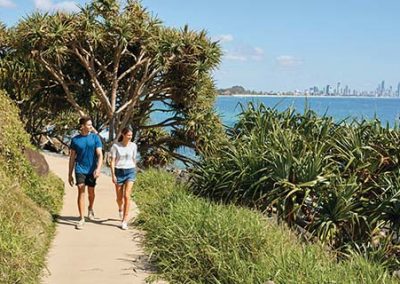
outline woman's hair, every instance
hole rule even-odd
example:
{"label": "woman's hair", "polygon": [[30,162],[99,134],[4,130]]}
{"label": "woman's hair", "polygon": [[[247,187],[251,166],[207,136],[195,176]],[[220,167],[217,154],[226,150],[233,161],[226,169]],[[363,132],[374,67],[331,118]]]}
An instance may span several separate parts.
{"label": "woman's hair", "polygon": [[121,132],[121,134],[118,139],[118,142],[121,142],[123,139],[123,135],[125,135],[129,132],[132,132],[132,129],[129,127],[124,127]]}

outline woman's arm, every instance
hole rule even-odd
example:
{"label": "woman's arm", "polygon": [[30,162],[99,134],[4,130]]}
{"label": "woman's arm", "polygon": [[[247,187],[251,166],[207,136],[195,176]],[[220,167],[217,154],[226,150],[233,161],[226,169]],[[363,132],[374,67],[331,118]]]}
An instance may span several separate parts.
{"label": "woman's arm", "polygon": [[116,176],[115,173],[115,163],[116,159],[117,158],[113,157],[111,159],[110,165],[112,180],[112,181],[115,185],[117,182]]}
{"label": "woman's arm", "polygon": [[115,146],[116,145],[113,145],[110,150],[111,159],[110,164],[110,168],[111,172],[112,180],[114,184],[118,184],[117,183],[115,172],[116,159],[117,155],[117,150]]}
{"label": "woman's arm", "polygon": [[133,154],[132,156],[133,162],[136,168],[136,164],[137,150],[137,144],[133,142]]}

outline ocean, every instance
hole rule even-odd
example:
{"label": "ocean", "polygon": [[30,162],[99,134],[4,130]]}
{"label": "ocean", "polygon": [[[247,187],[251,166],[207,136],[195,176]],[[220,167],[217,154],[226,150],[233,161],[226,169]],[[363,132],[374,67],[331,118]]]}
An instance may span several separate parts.
{"label": "ocean", "polygon": [[383,98],[361,97],[297,97],[289,96],[285,97],[265,96],[258,96],[239,95],[235,96],[219,96],[216,101],[215,108],[220,115],[224,124],[231,127],[237,120],[237,116],[241,111],[240,103],[245,108],[250,101],[256,104],[262,103],[267,106],[276,108],[282,110],[292,107],[299,112],[303,112],[306,106],[313,110],[320,115],[332,116],[336,121],[340,121],[344,119],[355,119],[359,120],[364,119],[371,119],[378,118],[385,126],[387,122],[392,128],[395,123],[399,124],[400,110],[400,98]]}
{"label": "ocean", "polygon": [[[395,124],[399,125],[400,109],[400,98],[383,98],[361,97],[320,97],[268,96],[262,96],[237,95],[233,96],[220,96],[216,99],[215,106],[216,111],[221,117],[222,123],[226,126],[233,126],[237,120],[237,116],[241,111],[241,105],[245,108],[250,101],[256,104],[262,103],[267,106],[276,108],[279,110],[284,110],[291,106],[297,111],[302,113],[306,107],[310,108],[320,115],[325,115],[333,117],[335,121],[339,122],[345,119],[351,120],[372,119],[376,118],[380,120],[383,125],[389,124],[392,128]],[[166,114],[162,112],[155,112],[151,117],[154,122],[161,122],[167,118]],[[194,157],[194,150],[183,147],[178,150],[178,152],[187,156]],[[175,165],[180,168],[185,168],[181,162],[176,162]],[[164,108],[159,104],[155,104],[156,108]]]}

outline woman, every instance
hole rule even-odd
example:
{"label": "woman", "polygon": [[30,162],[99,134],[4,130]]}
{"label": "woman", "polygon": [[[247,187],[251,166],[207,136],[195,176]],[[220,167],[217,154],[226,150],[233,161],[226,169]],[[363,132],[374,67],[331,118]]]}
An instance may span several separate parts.
{"label": "woman", "polygon": [[119,215],[122,220],[121,227],[125,231],[128,227],[128,217],[130,205],[130,197],[133,184],[136,178],[136,165],[137,145],[133,142],[131,142],[133,134],[131,128],[126,127],[122,131],[117,143],[114,143],[111,148],[111,161],[110,166],[111,168],[112,180],[115,185],[117,200],[116,198],[119,210]]}

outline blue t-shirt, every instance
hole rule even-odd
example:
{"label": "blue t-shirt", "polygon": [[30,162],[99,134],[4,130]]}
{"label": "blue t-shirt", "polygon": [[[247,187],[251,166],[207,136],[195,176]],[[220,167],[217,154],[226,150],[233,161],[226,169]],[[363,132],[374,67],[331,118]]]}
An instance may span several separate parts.
{"label": "blue t-shirt", "polygon": [[87,134],[89,135],[84,135],[80,134],[72,138],[71,144],[71,148],[76,152],[75,169],[75,173],[88,174],[92,174],[95,170],[97,165],[97,161],[96,148],[102,148],[102,144],[100,139],[98,135],[91,133]]}

